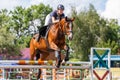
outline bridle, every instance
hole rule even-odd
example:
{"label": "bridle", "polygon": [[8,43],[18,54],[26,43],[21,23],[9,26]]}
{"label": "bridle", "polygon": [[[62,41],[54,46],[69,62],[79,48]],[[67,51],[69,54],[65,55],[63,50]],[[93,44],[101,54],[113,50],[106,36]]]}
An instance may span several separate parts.
{"label": "bridle", "polygon": [[[73,33],[72,29],[72,25],[73,27],[72,21],[66,21],[64,25],[64,34],[71,33]],[[67,30],[67,23],[70,28],[70,30]]]}
{"label": "bridle", "polygon": [[[65,20],[67,21],[65,21],[63,26],[60,21],[59,23],[58,21],[59,27],[62,31],[62,26],[64,28],[63,31],[64,35],[67,35],[67,33],[73,33],[72,27],[73,28],[72,20],[68,19]],[[70,28],[70,30],[67,30],[67,26],[71,27]],[[61,22],[61,17],[60,20]]]}

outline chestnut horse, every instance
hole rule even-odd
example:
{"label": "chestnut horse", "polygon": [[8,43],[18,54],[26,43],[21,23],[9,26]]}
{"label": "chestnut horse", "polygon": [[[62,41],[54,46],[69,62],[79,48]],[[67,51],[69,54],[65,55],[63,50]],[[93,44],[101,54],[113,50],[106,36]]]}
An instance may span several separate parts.
{"label": "chestnut horse", "polygon": [[[62,61],[61,58],[61,50],[65,50],[66,51],[66,55],[64,61],[68,61],[69,59],[69,47],[66,43],[66,42],[65,38],[66,39],[65,35],[67,35],[68,39],[71,40],[72,40],[73,36],[73,24],[74,18],[68,18],[66,17],[62,19],[57,23],[50,25],[50,27],[47,32],[46,36],[44,37],[45,38],[41,37],[38,42],[33,38],[31,39],[30,44],[30,52],[31,60],[33,60],[36,55],[36,60],[38,60],[38,59],[43,61],[44,60],[45,60],[48,55],[49,57],[50,52],[53,52],[54,51],[56,55],[56,67],[59,68]],[[41,74],[41,70],[39,70],[39,75],[40,75]],[[39,77],[41,76],[39,76],[37,76]]]}

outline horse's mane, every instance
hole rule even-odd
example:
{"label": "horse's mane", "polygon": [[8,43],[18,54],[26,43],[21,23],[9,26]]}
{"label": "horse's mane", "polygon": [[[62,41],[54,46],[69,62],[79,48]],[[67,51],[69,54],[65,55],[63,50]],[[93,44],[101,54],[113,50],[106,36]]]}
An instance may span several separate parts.
{"label": "horse's mane", "polygon": [[74,20],[76,18],[68,18],[67,16],[63,18],[59,21],[66,22],[70,22]]}

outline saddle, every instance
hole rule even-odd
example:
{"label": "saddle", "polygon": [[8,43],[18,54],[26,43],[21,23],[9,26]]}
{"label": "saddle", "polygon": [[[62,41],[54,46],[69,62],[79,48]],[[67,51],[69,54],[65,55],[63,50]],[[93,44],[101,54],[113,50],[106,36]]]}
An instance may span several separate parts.
{"label": "saddle", "polygon": [[48,25],[46,26],[44,26],[39,29],[39,34],[43,37],[45,37],[46,33],[48,30]]}
{"label": "saddle", "polygon": [[41,37],[46,38],[47,33],[49,29],[49,25],[45,26],[44,26],[39,29],[39,33],[36,33],[33,38],[38,42],[39,41]]}

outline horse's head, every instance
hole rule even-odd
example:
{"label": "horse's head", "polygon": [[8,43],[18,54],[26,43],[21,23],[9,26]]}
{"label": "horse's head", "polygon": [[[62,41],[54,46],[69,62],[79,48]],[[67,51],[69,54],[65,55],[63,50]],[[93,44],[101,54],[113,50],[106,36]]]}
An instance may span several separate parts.
{"label": "horse's head", "polygon": [[73,22],[75,18],[68,18],[66,17],[64,18],[60,21],[63,27],[64,28],[62,28],[64,32],[68,37],[69,40],[72,40],[73,36]]}

